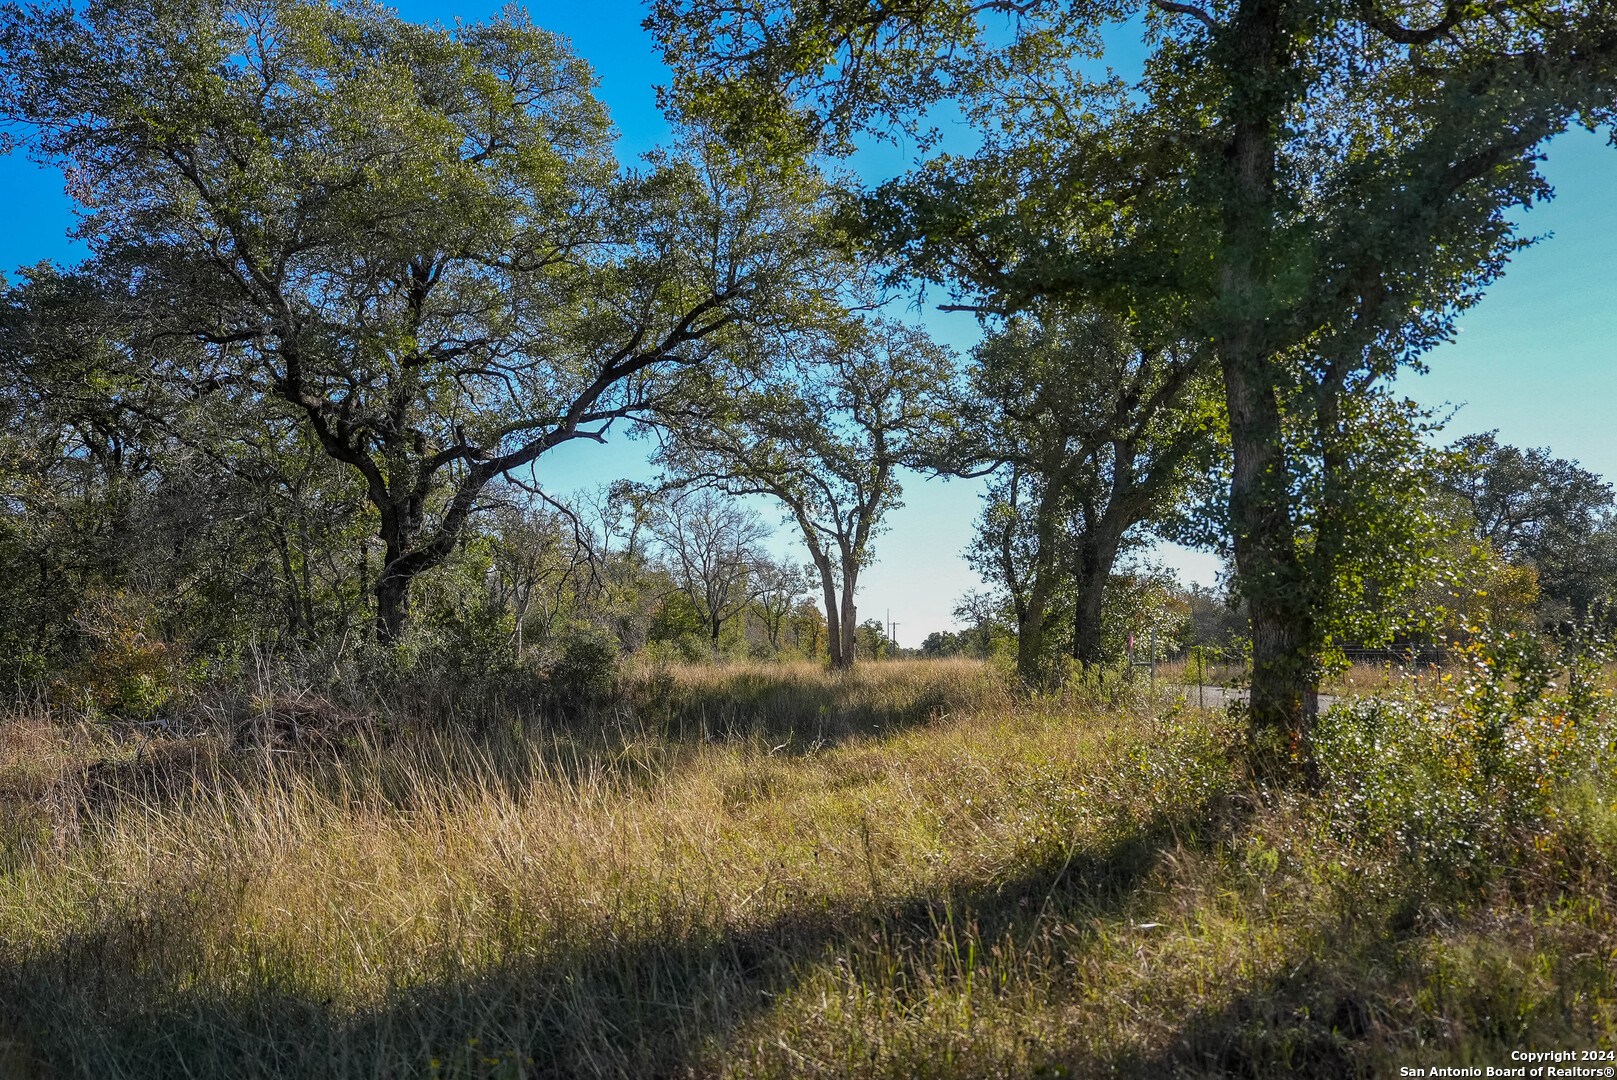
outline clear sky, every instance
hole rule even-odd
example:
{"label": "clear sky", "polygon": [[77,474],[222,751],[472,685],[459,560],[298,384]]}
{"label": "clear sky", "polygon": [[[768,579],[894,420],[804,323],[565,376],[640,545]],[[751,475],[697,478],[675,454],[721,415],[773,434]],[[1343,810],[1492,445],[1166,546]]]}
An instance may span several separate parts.
{"label": "clear sky", "polygon": [[[1430,374],[1401,378],[1400,390],[1424,404],[1461,406],[1447,430],[1454,435],[1498,428],[1502,441],[1523,446],[1546,446],[1604,476],[1617,478],[1617,386],[1612,364],[1617,333],[1617,282],[1611,253],[1617,252],[1617,153],[1601,137],[1576,131],[1550,143],[1544,170],[1557,192],[1556,200],[1519,216],[1525,231],[1545,238],[1516,258],[1482,303],[1461,318],[1459,339],[1429,355]],[[980,583],[961,558],[979,507],[980,484],[907,477],[904,503],[876,544],[877,562],[867,571],[858,599],[861,616],[896,620],[900,643],[914,647],[930,631],[950,628],[954,598]],[[536,23],[570,38],[576,51],[592,63],[620,132],[619,159],[629,162],[667,138],[668,129],[655,105],[654,85],[667,80],[650,36],[639,27],[645,12],[637,0],[529,4]],[[39,169],[19,154],[0,159],[5,228],[0,231],[0,268],[8,272],[46,258],[67,263],[82,254],[65,237],[73,219],[57,172]],[[554,491],[570,491],[620,477],[649,476],[643,445],[620,439],[607,447],[574,443],[547,457],[539,477]],[[397,5],[402,17],[420,21],[487,18],[503,6],[497,2],[455,3],[415,0]],[[1165,547],[1157,555],[1189,580],[1212,583],[1218,560],[1200,553]],[[937,338],[963,349],[975,341],[975,326],[968,317],[920,314]],[[864,162],[867,173],[903,167],[903,154],[889,150]],[[791,536],[782,529],[779,547],[787,551]]]}

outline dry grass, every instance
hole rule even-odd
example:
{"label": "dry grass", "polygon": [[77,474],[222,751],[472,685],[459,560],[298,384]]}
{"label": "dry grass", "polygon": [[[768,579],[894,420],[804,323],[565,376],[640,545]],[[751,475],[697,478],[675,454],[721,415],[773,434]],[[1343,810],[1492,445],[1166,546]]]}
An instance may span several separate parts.
{"label": "dry grass", "polygon": [[[1228,762],[1229,722],[1210,714],[1011,697],[992,673],[970,662],[898,662],[839,677],[812,668],[648,669],[629,676],[622,699],[564,727],[528,717],[471,734],[390,714],[384,729],[304,704],[303,717],[331,737],[246,738],[237,718],[221,732],[178,739],[67,726],[41,709],[11,714],[0,734],[0,1076],[192,1077],[634,1076],[1375,1075],[1391,1062],[1495,1062],[1511,1048],[1608,1044],[1617,1021],[1610,879],[1595,865],[1523,892],[1519,880],[1459,896],[1345,832],[1322,799],[1265,796],[1244,787]],[[260,700],[261,718],[289,710]]]}
{"label": "dry grass", "polygon": [[1347,670],[1334,674],[1321,688],[1323,692],[1346,697],[1366,697],[1394,692],[1410,684],[1435,683],[1441,680],[1444,670],[1435,664],[1354,663]]}
{"label": "dry grass", "polygon": [[[1443,670],[1433,665],[1413,665],[1386,663],[1354,663],[1347,670],[1331,674],[1320,685],[1321,693],[1341,697],[1366,697],[1396,691],[1411,683],[1434,682],[1441,678]],[[1207,687],[1239,687],[1248,685],[1250,674],[1246,666],[1237,664],[1198,663],[1179,660],[1157,664],[1158,683],[1195,689],[1199,681]],[[1137,681],[1145,680],[1148,676],[1142,667],[1134,676]]]}

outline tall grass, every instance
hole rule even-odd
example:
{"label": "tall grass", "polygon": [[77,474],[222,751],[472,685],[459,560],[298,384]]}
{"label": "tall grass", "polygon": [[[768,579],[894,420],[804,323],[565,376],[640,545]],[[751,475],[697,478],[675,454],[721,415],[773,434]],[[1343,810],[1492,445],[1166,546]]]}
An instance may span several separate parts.
{"label": "tall grass", "polygon": [[516,706],[508,722],[468,724],[393,707],[356,715],[309,692],[262,693],[196,721],[188,736],[73,725],[41,708],[17,710],[0,724],[0,1076],[602,1076],[1375,1075],[1395,1063],[1503,1063],[1510,1049],[1608,1043],[1617,1024],[1610,858],[1617,850],[1617,786],[1594,736],[1522,822],[1479,824],[1497,844],[1469,878],[1406,845],[1398,824],[1417,812],[1435,758],[1410,751],[1377,777],[1409,797],[1365,803],[1365,738],[1391,739],[1435,712],[1411,706],[1399,721],[1343,715],[1324,740],[1337,786],[1317,796],[1254,790],[1233,763],[1238,724],[1161,699],[1120,705],[1013,696],[990,671],[971,663],[898,662],[840,676],[807,667],[649,668],[625,675],[621,695],[566,718]]}

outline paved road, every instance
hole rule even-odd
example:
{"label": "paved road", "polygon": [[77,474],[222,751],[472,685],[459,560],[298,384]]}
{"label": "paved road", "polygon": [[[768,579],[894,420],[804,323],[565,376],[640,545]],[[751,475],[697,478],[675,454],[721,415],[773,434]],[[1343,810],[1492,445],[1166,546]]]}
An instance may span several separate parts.
{"label": "paved road", "polygon": [[[1178,688],[1184,693],[1187,705],[1204,705],[1209,708],[1222,708],[1234,701],[1246,701],[1249,691],[1244,688],[1229,689],[1212,686],[1199,687],[1192,685]],[[1318,709],[1323,714],[1336,704],[1339,699],[1336,695],[1320,694],[1318,700]]]}

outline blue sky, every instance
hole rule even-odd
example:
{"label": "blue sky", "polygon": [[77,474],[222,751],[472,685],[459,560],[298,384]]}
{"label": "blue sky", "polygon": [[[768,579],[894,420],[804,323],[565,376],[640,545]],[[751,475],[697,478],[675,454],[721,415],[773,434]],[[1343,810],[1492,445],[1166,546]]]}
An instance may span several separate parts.
{"label": "blue sky", "polygon": [[[1544,170],[1557,192],[1555,201],[1518,216],[1525,232],[1544,239],[1515,257],[1505,276],[1461,321],[1456,341],[1429,354],[1429,374],[1401,377],[1398,389],[1426,405],[1459,408],[1447,430],[1453,435],[1498,428],[1502,440],[1520,446],[1546,446],[1604,476],[1617,478],[1617,382],[1613,370],[1617,323],[1617,280],[1609,254],[1617,250],[1617,153],[1599,136],[1576,131],[1550,143]],[[959,556],[971,537],[981,484],[907,477],[903,508],[892,515],[858,597],[861,617],[893,618],[902,644],[915,645],[930,631],[949,628],[954,598],[980,583]],[[645,13],[639,0],[596,0],[592,3],[531,3],[535,22],[570,38],[576,51],[592,63],[620,132],[619,158],[629,162],[665,139],[669,131],[655,105],[654,86],[667,78],[650,37],[639,27]],[[61,193],[61,176],[16,154],[0,160],[0,189],[7,193],[5,229],[0,231],[0,271],[44,260],[71,261],[78,254],[64,235],[73,222],[69,203]],[[568,491],[624,476],[647,476],[644,445],[621,440],[606,447],[576,443],[547,458],[539,477],[553,490]],[[402,16],[423,22],[486,18],[496,13],[501,4],[455,5],[417,0],[397,5]],[[1187,579],[1211,583],[1219,567],[1215,558],[1199,553],[1164,547],[1157,555]],[[964,349],[976,338],[970,318],[919,313],[937,338]],[[867,172],[903,166],[903,154],[886,149],[862,163]],[[787,551],[792,538],[783,528],[778,546]]]}

